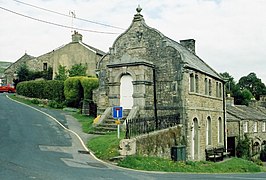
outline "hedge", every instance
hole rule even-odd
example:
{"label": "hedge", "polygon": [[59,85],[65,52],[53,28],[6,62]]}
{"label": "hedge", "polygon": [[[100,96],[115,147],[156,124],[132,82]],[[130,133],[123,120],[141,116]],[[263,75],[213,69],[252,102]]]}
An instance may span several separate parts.
{"label": "hedge", "polygon": [[65,89],[64,89],[67,105],[73,107],[78,107],[82,104],[80,103],[82,99],[91,100],[92,100],[92,90],[98,87],[98,79],[94,77],[77,76],[75,77],[71,77],[66,80],[64,84],[65,85]]}
{"label": "hedge", "polygon": [[16,88],[17,94],[28,97],[33,98],[45,99],[52,100],[59,102],[63,102],[65,100],[64,93],[64,83],[63,81],[53,80],[38,80],[36,81],[28,81],[20,82],[17,86]]}
{"label": "hedge", "polygon": [[83,98],[85,99],[92,100],[92,93],[93,89],[96,89],[99,85],[99,83],[98,78],[92,77],[81,77],[80,80],[81,84],[83,88],[84,93],[84,97]]}
{"label": "hedge", "polygon": [[83,89],[81,85],[80,78],[81,77],[71,77],[67,79],[66,79],[64,83],[64,93],[66,100],[67,106],[74,107],[79,107],[81,99],[82,99],[83,95]]}

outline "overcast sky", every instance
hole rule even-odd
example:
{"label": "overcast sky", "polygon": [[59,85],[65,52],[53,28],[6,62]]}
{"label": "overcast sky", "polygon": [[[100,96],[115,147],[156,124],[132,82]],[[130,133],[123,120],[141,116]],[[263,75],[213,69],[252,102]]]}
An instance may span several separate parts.
{"label": "overcast sky", "polygon": [[[144,17],[146,24],[157,29],[168,37],[176,41],[192,38],[196,40],[196,54],[214,69],[218,72],[227,72],[233,76],[237,82],[241,76],[246,76],[251,72],[255,72],[262,81],[266,84],[266,0],[26,0],[17,1],[15,0],[0,0],[0,31],[1,35],[0,46],[0,61],[7,61],[14,62],[26,53],[36,57],[51,51],[71,41],[71,28],[66,28],[44,23],[29,18],[33,18],[48,22],[70,27],[75,27],[86,31],[78,30],[83,36],[83,42],[90,45],[107,52],[119,34],[125,31],[120,29],[88,22],[89,21],[117,27],[127,29],[131,23],[137,7],[139,3],[143,10],[141,13]],[[75,12],[76,18],[72,18],[39,9],[42,8],[55,12],[67,15],[71,12]],[[22,16],[14,13],[18,13],[30,17],[28,18]],[[79,20],[78,18],[86,19],[86,21]],[[100,33],[90,32],[92,31],[99,31]],[[40,7],[35,9],[33,6]]]}

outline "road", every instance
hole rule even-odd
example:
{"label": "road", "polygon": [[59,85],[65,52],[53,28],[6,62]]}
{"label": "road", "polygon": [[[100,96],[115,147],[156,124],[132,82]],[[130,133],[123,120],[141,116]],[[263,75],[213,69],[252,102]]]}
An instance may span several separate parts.
{"label": "road", "polygon": [[[216,179],[220,180],[231,179],[243,179],[258,180],[266,178],[266,173],[246,174],[197,174],[175,173],[163,173],[136,171],[121,168],[98,161],[92,156],[88,154],[84,154],[77,152],[80,150],[85,150],[81,142],[77,136],[65,129],[56,122],[54,118],[31,108],[8,99],[5,94],[0,94],[0,179],[7,180],[19,179],[20,180],[32,179],[55,180],[76,180],[91,179],[95,180],[108,179],[122,180],[139,179],[143,180],[164,179],[205,179]],[[66,127],[72,126],[70,121],[68,120],[68,116],[63,114],[58,111],[46,110],[46,112],[50,114],[62,123]]]}

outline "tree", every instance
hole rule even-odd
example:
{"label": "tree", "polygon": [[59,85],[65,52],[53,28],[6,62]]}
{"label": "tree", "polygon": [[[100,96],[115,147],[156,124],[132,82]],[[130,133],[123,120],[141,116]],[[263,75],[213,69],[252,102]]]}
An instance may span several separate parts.
{"label": "tree", "polygon": [[238,83],[240,89],[245,89],[245,88],[249,90],[254,96],[258,101],[260,99],[260,95],[266,95],[266,86],[262,83],[261,79],[257,78],[256,74],[253,72],[247,76],[241,77]]}
{"label": "tree", "polygon": [[28,81],[29,80],[30,72],[26,64],[24,64],[26,63],[22,64],[19,68],[17,72],[18,80],[20,82],[24,81]]}
{"label": "tree", "polygon": [[252,94],[248,89],[242,89],[244,90],[239,89],[238,90],[234,92],[234,103],[237,105],[249,105],[249,103],[254,96]]}
{"label": "tree", "polygon": [[68,71],[69,73],[69,77],[80,76],[86,76],[86,72],[87,68],[84,64],[83,66],[80,62],[80,64],[76,64],[72,66],[70,70]]}
{"label": "tree", "polygon": [[235,81],[233,77],[227,72],[223,72],[225,73],[220,73],[220,74],[223,78],[223,79],[225,82],[225,88],[226,94],[231,94],[229,95],[234,96],[234,94],[237,90],[238,92],[239,87],[237,86]]}
{"label": "tree", "polygon": [[249,139],[247,135],[247,134],[244,135],[244,139],[240,139],[240,136],[238,142],[236,149],[237,158],[238,157],[248,159],[250,159],[250,148],[251,144]]}
{"label": "tree", "polygon": [[66,66],[59,65],[58,72],[59,73],[55,73],[56,75],[55,76],[55,80],[62,80],[63,81],[67,79],[67,73]]}

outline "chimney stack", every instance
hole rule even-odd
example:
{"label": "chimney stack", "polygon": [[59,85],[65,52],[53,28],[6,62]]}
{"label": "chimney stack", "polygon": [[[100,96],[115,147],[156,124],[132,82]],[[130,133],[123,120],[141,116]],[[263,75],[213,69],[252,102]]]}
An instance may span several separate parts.
{"label": "chimney stack", "polygon": [[195,49],[195,40],[193,39],[188,39],[184,40],[180,40],[180,44],[186,48],[191,52],[195,54],[196,54]]}
{"label": "chimney stack", "polygon": [[226,101],[226,105],[229,106],[234,106],[234,97],[231,97],[230,94],[227,94]]}
{"label": "chimney stack", "polygon": [[72,42],[78,42],[82,41],[82,35],[80,34],[76,31],[75,30],[73,35],[72,33]]}

